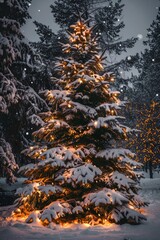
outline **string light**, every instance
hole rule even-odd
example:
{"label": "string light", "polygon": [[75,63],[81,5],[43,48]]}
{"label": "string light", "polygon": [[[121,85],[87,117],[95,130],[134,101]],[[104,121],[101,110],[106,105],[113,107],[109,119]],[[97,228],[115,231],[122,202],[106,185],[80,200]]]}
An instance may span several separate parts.
{"label": "string light", "polygon": [[97,128],[98,123],[96,120],[94,123],[95,128],[96,126]]}
{"label": "string light", "polygon": [[110,112],[112,116],[114,114],[114,110],[112,110]]}
{"label": "string light", "polygon": [[82,83],[83,82],[82,79],[79,79],[79,83]]}
{"label": "string light", "polygon": [[54,140],[54,136],[51,136],[50,139],[52,142]]}

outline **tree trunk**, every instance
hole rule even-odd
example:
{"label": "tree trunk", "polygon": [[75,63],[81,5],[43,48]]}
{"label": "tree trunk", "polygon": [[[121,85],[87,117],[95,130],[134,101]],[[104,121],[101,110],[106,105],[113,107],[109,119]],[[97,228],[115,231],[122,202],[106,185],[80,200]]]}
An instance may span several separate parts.
{"label": "tree trunk", "polygon": [[145,162],[144,169],[147,174],[148,171],[148,162]]}
{"label": "tree trunk", "polygon": [[148,162],[149,166],[149,171],[150,177],[152,180],[153,176],[152,165],[152,161],[151,160]]}

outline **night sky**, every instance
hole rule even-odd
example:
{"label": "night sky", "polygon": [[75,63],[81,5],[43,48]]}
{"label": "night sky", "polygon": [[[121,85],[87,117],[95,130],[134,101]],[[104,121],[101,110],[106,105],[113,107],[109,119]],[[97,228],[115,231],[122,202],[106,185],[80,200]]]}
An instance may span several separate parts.
{"label": "night sky", "polygon": [[[156,17],[158,10],[159,5],[160,7],[160,1],[158,0],[122,0],[125,5],[123,13],[123,19],[125,23],[125,27],[121,35],[123,40],[127,39],[127,38],[139,36],[139,41],[138,41],[133,49],[129,49],[123,56],[128,56],[137,52],[141,52],[143,50],[143,46],[142,42],[145,38],[147,31],[145,30],[149,27],[152,22]],[[36,20],[51,27],[55,33],[58,29],[57,25],[54,21],[53,17],[51,13],[50,5],[54,3],[54,0],[33,0],[31,5],[29,9],[30,14],[32,18],[31,20],[28,20],[27,24],[23,27],[24,35],[31,41],[37,41],[38,37],[34,31],[35,27],[33,23],[34,20]]]}

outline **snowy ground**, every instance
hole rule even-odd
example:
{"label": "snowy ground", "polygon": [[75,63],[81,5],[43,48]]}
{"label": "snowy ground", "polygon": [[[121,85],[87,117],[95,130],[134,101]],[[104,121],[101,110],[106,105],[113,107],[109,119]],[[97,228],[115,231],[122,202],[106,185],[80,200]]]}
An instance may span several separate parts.
{"label": "snowy ground", "polygon": [[[106,226],[97,226],[93,227],[78,225],[73,225],[69,227],[56,229],[54,230],[43,227],[36,225],[31,225],[18,222],[10,223],[9,225],[4,221],[0,221],[0,240],[160,240],[160,173],[154,173],[154,179],[149,179],[145,173],[145,179],[141,179],[141,185],[142,189],[140,193],[146,200],[150,202],[149,207],[145,208],[144,212],[147,216],[147,221],[140,225],[131,225],[127,224],[121,225],[110,224]],[[5,207],[0,207],[0,213],[2,217],[5,209],[9,209]]]}

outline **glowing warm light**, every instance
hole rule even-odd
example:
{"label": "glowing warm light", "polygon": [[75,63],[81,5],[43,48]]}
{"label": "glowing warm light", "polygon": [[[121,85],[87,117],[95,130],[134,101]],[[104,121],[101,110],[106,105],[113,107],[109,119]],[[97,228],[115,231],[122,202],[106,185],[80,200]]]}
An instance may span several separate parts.
{"label": "glowing warm light", "polygon": [[54,136],[51,136],[50,139],[52,141],[55,139]]}
{"label": "glowing warm light", "polygon": [[38,218],[36,218],[36,221],[40,223],[42,221]]}
{"label": "glowing warm light", "polygon": [[129,207],[130,209],[134,209],[133,205],[129,205]]}
{"label": "glowing warm light", "polygon": [[114,110],[112,110],[109,112],[113,115],[114,114]]}
{"label": "glowing warm light", "polygon": [[87,223],[83,223],[83,227],[84,226],[88,228],[91,226],[91,225]]}
{"label": "glowing warm light", "polygon": [[96,120],[94,123],[95,128],[96,126],[97,128],[98,123]]}

